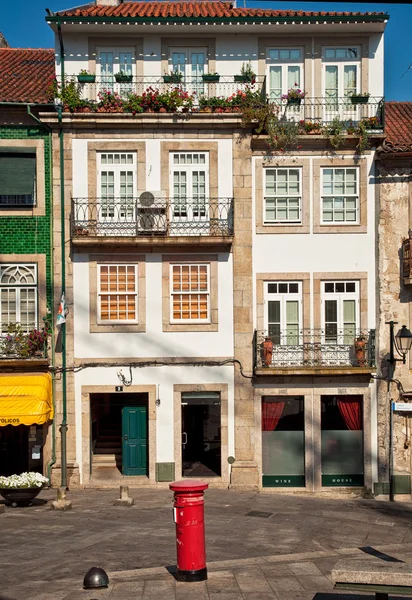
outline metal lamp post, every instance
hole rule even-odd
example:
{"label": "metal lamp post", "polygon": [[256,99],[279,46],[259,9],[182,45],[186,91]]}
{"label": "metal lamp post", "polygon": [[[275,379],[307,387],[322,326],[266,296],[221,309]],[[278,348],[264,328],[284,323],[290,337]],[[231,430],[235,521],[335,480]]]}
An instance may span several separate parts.
{"label": "metal lamp post", "polygon": [[[390,327],[390,343],[388,363],[392,366],[392,371],[389,375],[388,380],[388,393],[389,395],[390,384],[397,361],[406,364],[406,357],[412,346],[412,334],[404,324],[395,336],[394,327],[398,322],[392,321],[386,322]],[[389,497],[390,501],[394,501],[394,486],[393,463],[393,412],[391,402],[390,403],[390,444],[389,455],[390,459],[389,464]],[[395,358],[395,349],[397,353],[401,358]]]}

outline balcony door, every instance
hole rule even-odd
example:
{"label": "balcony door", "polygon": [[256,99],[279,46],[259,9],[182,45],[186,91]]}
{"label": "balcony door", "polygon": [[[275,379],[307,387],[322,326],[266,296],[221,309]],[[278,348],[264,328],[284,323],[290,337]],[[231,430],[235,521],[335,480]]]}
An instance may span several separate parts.
{"label": "balcony door", "polygon": [[209,156],[207,152],[171,152],[170,157],[171,205],[170,210],[170,231],[172,235],[200,235],[208,233],[210,220],[209,201]]}
{"label": "balcony door", "polygon": [[97,189],[101,191],[96,206],[98,226],[99,231],[109,235],[133,235],[136,231],[135,199],[137,186],[136,179],[136,153],[119,153],[103,152],[98,154]]}
{"label": "balcony door", "polygon": [[171,71],[182,74],[182,83],[188,92],[195,92],[198,96],[204,94],[204,85],[202,75],[207,72],[207,50],[204,48],[175,48],[171,50],[169,63]]}
{"label": "balcony door", "polygon": [[355,353],[354,342],[359,330],[360,309],[359,304],[359,281],[323,281],[322,286],[322,362],[326,365],[346,365],[355,364]]}
{"label": "balcony door", "polygon": [[336,118],[345,121],[354,121],[358,120],[358,108],[351,103],[350,97],[355,93],[360,92],[360,49],[357,47],[330,47],[323,50],[323,69],[325,108],[324,117],[324,121],[329,122]]}
{"label": "balcony door", "polygon": [[267,61],[268,96],[270,101],[278,105],[283,105],[282,111],[288,119],[302,118],[303,110],[303,102],[299,105],[292,105],[282,100],[282,96],[287,94],[290,89],[299,90],[304,90],[303,63],[303,53],[301,48],[272,48],[268,50]]}
{"label": "balcony door", "polygon": [[273,366],[288,366],[301,365],[303,360],[302,329],[302,286],[301,282],[267,282],[265,293],[265,330],[264,335],[268,334],[274,344],[272,360]]}
{"label": "balcony door", "polygon": [[116,82],[115,75],[121,73],[132,77],[135,73],[135,59],[133,50],[129,48],[101,47],[98,49],[97,72],[99,79],[99,92],[106,91],[116,92],[122,95],[124,95],[134,90],[132,82]]}

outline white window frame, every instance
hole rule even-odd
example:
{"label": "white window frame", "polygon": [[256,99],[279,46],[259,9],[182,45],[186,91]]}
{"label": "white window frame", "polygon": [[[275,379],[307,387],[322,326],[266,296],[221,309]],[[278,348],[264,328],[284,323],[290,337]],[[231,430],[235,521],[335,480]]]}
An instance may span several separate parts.
{"label": "white window frame", "polygon": [[[352,93],[359,93],[361,82],[361,50],[360,46],[352,45],[354,46],[325,46],[322,50],[322,84],[323,96],[325,100],[325,110],[324,119],[329,122],[334,118],[339,117],[345,120],[357,120],[357,106],[351,104],[350,97],[351,93],[345,94],[344,72],[346,67],[352,66],[356,66],[356,88]],[[326,67],[337,67],[337,80],[338,84],[336,102],[332,96],[326,98]],[[353,49],[357,51],[357,57],[352,59],[347,57],[337,58],[326,58],[326,54],[328,50],[349,50]]]}
{"label": "white window frame", "polygon": [[[360,217],[360,184],[359,179],[360,171],[358,166],[346,166],[344,167],[321,167],[321,193],[320,212],[321,210],[320,220],[322,225],[339,225],[343,226],[358,225]],[[330,170],[334,173],[336,171],[341,170],[345,172],[344,181],[344,187],[346,187],[346,172],[349,170],[355,171],[356,175],[356,194],[345,194],[345,188],[343,194],[336,193],[330,194],[324,194],[324,174],[325,170]],[[335,200],[339,198],[343,198],[343,212],[345,217],[347,212],[355,210],[356,214],[355,220],[348,220],[345,218],[343,220],[335,220],[333,217],[332,220],[324,220],[324,199],[332,198],[332,218],[338,209],[335,206]],[[347,201],[349,199],[355,199],[355,209],[346,207]]]}
{"label": "white window frame", "polygon": [[[302,338],[303,308],[302,295],[302,281],[285,281],[277,280],[265,282],[264,295],[264,313],[265,333],[269,333],[269,301],[280,301],[280,344],[276,344],[276,340],[273,340],[276,345],[286,346],[291,345],[300,345]],[[288,335],[287,331],[288,327],[286,318],[287,316],[287,301],[298,302],[298,334],[291,333],[292,338],[295,338],[297,344],[289,344]],[[270,292],[268,287],[274,284],[278,285],[277,292]],[[289,292],[290,286],[298,284],[298,292]],[[280,291],[279,286],[287,285],[287,291]]]}
{"label": "white window frame", "polygon": [[[270,100],[280,103],[282,98],[272,98],[271,96],[270,77],[271,67],[277,66],[281,68],[281,96],[287,93],[289,88],[288,83],[288,67],[299,67],[300,71],[300,82],[298,86],[292,86],[304,90],[304,62],[303,47],[294,47],[282,48],[272,47],[267,49],[267,60],[266,58],[267,68],[268,96]],[[300,54],[300,59],[292,58],[280,58],[281,51],[293,51],[299,50]],[[279,51],[279,58],[271,58],[269,53]]]}
{"label": "white window frame", "polygon": [[[135,52],[134,48],[130,47],[98,46],[97,51],[96,72],[99,77],[105,77],[102,72],[101,65],[101,53],[113,53],[113,73],[111,74],[113,77],[113,83],[115,82],[114,75],[122,70],[123,70],[120,61],[120,53],[130,53],[132,61],[131,64],[131,69],[128,69],[133,77],[136,75],[136,61]],[[111,75],[108,73],[107,77]]]}
{"label": "white window frame", "polygon": [[[211,280],[210,263],[196,262],[187,263],[183,262],[184,263],[174,263],[170,264],[170,269],[169,273],[170,279],[170,322],[174,324],[207,324],[211,322]],[[199,267],[207,266],[207,291],[189,291],[187,292],[183,290],[177,291],[173,291],[173,268],[185,266],[190,268],[194,266]],[[174,319],[173,303],[173,299],[175,295],[179,296],[186,295],[190,296],[193,295],[207,295],[207,319]]]}
{"label": "white window frame", "polygon": [[[173,200],[171,219],[176,217],[180,220],[192,221],[199,220],[209,220],[209,151],[171,151],[169,159],[170,161],[170,196]],[[193,173],[196,171],[205,171],[205,195],[204,202],[196,204],[196,196],[193,196]],[[174,189],[174,176],[175,172],[186,172],[186,190],[190,190],[190,194],[185,196],[175,196]],[[187,163],[187,156],[205,155],[205,163]],[[175,156],[185,156],[186,160],[184,164],[175,163]],[[187,202],[180,202],[181,198],[186,198]]]}
{"label": "white window frame", "polygon": [[[323,343],[328,344],[351,345],[356,336],[359,332],[360,328],[360,284],[359,280],[344,279],[346,280],[325,280],[321,282],[321,307],[322,333]],[[336,341],[332,341],[328,340],[328,336],[326,330],[326,300],[337,301],[337,328]],[[353,335],[350,340],[345,340],[344,305],[345,300],[355,300],[355,323]],[[336,287],[336,284],[344,284],[345,291],[325,292],[326,285],[333,283]],[[346,284],[355,284],[355,292],[347,292],[346,289]]]}
{"label": "white window frame", "polygon": [[[206,47],[191,47],[182,46],[178,47],[169,47],[169,68],[171,72],[175,70],[183,74],[183,77],[200,77],[208,72],[208,52]],[[193,72],[192,54],[203,54],[204,56],[203,70],[200,70],[196,75]],[[178,64],[178,68],[176,69],[173,60],[173,54],[177,54],[176,53],[185,55],[185,60],[184,64]]]}
{"label": "white window frame", "polygon": [[[98,263],[97,266],[97,312],[97,323],[106,325],[127,324],[138,324],[138,263],[124,263],[120,262],[118,263]],[[109,269],[113,267],[119,268],[124,266],[128,268],[133,266],[135,278],[135,287],[134,292],[127,291],[121,292],[118,291],[114,292],[108,291],[104,293],[101,289],[101,268],[105,267]],[[136,319],[118,319],[114,320],[110,319],[103,319],[101,316],[101,296],[134,296],[135,302],[135,309]],[[109,282],[110,280],[110,271],[109,273]]]}
{"label": "white window frame", "polygon": [[[99,151],[97,154],[97,186],[99,202],[98,213],[99,221],[108,222],[135,222],[136,218],[135,209],[135,199],[137,195],[137,153],[132,151]],[[113,195],[109,194],[103,196],[102,189],[102,172],[114,172],[114,181],[113,185],[114,191]],[[121,194],[121,172],[133,173],[133,187],[132,194]],[[117,155],[132,156],[132,163],[109,163],[103,164],[102,159],[103,156],[114,156]]]}
{"label": "white window frame", "polygon": [[[7,332],[7,326],[11,323],[21,323],[22,307],[21,290],[34,290],[34,323],[30,323],[26,330],[27,332],[38,327],[38,269],[36,263],[2,263],[0,266],[0,334],[3,335]],[[7,291],[12,290],[16,290],[16,319],[7,318],[7,323],[3,323],[3,308],[2,304],[3,302],[2,293],[5,289]],[[3,277],[7,272],[16,269],[21,270],[20,277],[20,282],[12,284],[2,282]],[[29,270],[36,283],[30,283],[24,282],[24,269]],[[10,315],[9,307],[7,311]]]}
{"label": "white window frame", "polygon": [[[275,223],[280,224],[300,224],[302,221],[302,169],[299,167],[268,167],[264,169],[264,184],[263,182],[264,202],[263,210],[264,214],[264,223],[267,224]],[[266,191],[267,175],[269,171],[287,171],[289,175],[290,171],[297,171],[299,175],[298,184],[299,182],[299,194],[283,194],[277,193],[273,195],[268,195]],[[278,201],[285,197],[287,201],[287,212],[289,212],[289,200],[292,198],[298,198],[298,212],[299,214],[298,219],[278,219],[280,218],[272,219],[267,219],[267,200],[273,199],[276,204],[275,209],[278,210]],[[289,176],[288,177],[288,188],[289,186]]]}

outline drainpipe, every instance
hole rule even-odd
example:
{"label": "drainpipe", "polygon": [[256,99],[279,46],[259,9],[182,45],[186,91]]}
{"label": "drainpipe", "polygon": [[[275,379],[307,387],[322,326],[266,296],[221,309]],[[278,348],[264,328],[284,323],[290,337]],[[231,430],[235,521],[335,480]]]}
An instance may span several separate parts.
{"label": "drainpipe", "polygon": [[[49,163],[50,167],[49,172],[50,200],[51,207],[50,214],[50,224],[49,228],[50,236],[50,244],[51,250],[54,246],[53,239],[53,184],[53,178],[52,163],[51,159],[52,155],[52,131],[51,127],[44,123],[35,115],[31,111],[30,105],[27,105],[27,114],[32,118],[39,123],[39,125],[48,131],[49,144],[48,146],[50,155],[49,158]],[[56,428],[55,424],[56,420],[55,416],[56,414],[55,399],[56,377],[53,368],[52,379],[52,400],[54,417],[52,421],[52,441],[51,458],[46,467],[46,475],[51,483],[51,472],[52,468],[56,462]],[[52,355],[51,366],[55,367],[55,338],[54,325],[54,313],[53,309],[54,303],[52,299],[51,308],[51,321],[52,325],[51,332],[51,343]],[[52,294],[54,289],[54,262],[52,252],[51,253],[51,262],[50,266],[51,284]]]}
{"label": "drainpipe", "polygon": [[[64,322],[61,327],[62,376],[62,419],[60,428],[61,438],[61,488],[67,488],[67,394],[66,371],[66,325]],[[62,264],[61,281],[61,292],[66,298],[65,291],[65,191],[64,166],[64,133],[62,119],[62,107],[60,104],[57,108],[59,126],[60,160],[60,184],[61,206],[61,260]],[[57,21],[57,28],[60,47],[61,84],[64,88],[65,67],[64,62],[64,48],[63,39],[60,21]]]}

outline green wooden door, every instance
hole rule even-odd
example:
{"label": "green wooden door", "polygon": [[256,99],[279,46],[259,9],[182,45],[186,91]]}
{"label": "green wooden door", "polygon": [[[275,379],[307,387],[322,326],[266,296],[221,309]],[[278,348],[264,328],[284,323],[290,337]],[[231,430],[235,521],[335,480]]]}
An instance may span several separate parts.
{"label": "green wooden door", "polygon": [[148,475],[147,458],[147,407],[124,407],[122,410],[122,467],[123,475],[129,476],[138,475]]}

